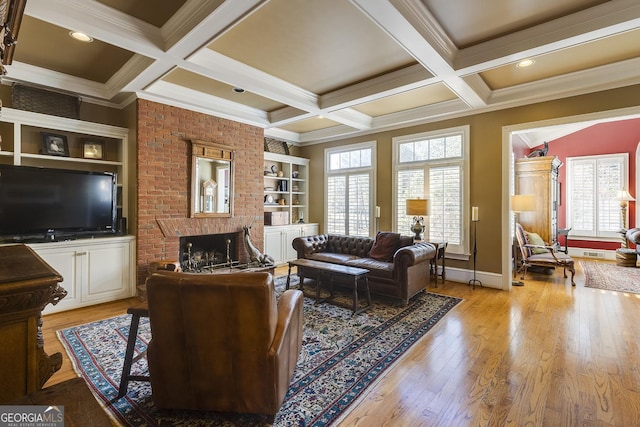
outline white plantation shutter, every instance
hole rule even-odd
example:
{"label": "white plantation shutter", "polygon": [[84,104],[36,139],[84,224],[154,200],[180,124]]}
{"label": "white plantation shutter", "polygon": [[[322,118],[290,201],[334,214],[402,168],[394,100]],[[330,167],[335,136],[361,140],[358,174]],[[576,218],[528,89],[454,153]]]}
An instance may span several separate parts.
{"label": "white plantation shutter", "polygon": [[579,236],[606,237],[618,237],[618,231],[622,228],[620,203],[616,198],[617,192],[627,187],[627,172],[628,154],[616,154],[614,155],[579,157],[567,159],[568,195],[567,193],[568,206],[567,225],[572,228],[572,234]]}
{"label": "white plantation shutter", "polygon": [[374,170],[373,165],[374,143],[367,143],[333,149],[326,150],[327,167],[326,192],[326,225],[327,233],[360,236],[370,236],[373,232],[372,204],[373,200],[373,182]]}
{"label": "white plantation shutter", "polygon": [[620,158],[606,158],[598,160],[597,173],[598,202],[597,206],[598,230],[604,233],[616,233],[622,228],[620,204],[620,201],[616,200],[617,192],[624,188],[623,181],[624,165]]}
{"label": "white plantation shutter", "polygon": [[327,182],[327,205],[329,208],[327,214],[327,229],[329,233],[342,234],[346,234],[346,194],[344,190],[346,187],[346,176],[329,176]]}
{"label": "white plantation shutter", "polygon": [[349,195],[348,210],[349,214],[348,219],[348,225],[349,235],[362,236],[370,236],[370,205],[369,207],[370,192],[369,188],[370,184],[370,178],[368,174],[362,174],[360,175],[349,175]]}
{"label": "white plantation shutter", "polygon": [[460,245],[462,241],[462,173],[460,166],[435,167],[429,168],[429,197],[430,201],[429,230],[429,238],[433,241],[447,241],[449,245]]}
{"label": "white plantation shutter", "polygon": [[592,178],[595,176],[596,162],[593,160],[568,160],[569,180],[570,191],[567,198],[569,203],[571,215],[568,219],[568,225],[572,227],[574,233],[584,235],[595,235],[596,231],[595,211],[596,201],[595,180]]}
{"label": "white plantation shutter", "polygon": [[423,167],[419,169],[414,169],[400,170],[398,173],[397,198],[397,231],[402,234],[407,235],[411,235],[412,217],[406,216],[406,200],[416,198],[425,198],[425,172]]}

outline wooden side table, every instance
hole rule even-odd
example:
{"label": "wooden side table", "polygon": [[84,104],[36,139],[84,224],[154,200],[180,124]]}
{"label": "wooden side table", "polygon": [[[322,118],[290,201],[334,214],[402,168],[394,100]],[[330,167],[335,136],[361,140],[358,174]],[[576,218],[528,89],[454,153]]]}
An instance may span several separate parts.
{"label": "wooden side table", "polygon": [[616,265],[626,267],[636,267],[637,258],[637,254],[634,249],[626,248],[617,248],[616,251]]}
{"label": "wooden side table", "polygon": [[[436,255],[431,259],[430,264],[431,277],[434,282],[434,285],[437,289],[438,277],[442,277],[442,283],[444,283],[446,279],[445,266],[445,255],[448,242],[444,241],[439,242],[427,242],[435,247],[436,251]],[[441,261],[441,269],[440,273],[438,273],[438,261]]]}

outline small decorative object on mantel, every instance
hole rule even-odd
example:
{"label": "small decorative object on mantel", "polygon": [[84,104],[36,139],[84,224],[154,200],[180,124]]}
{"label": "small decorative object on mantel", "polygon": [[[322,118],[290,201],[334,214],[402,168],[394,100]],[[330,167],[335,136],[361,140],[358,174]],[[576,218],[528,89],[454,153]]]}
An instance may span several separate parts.
{"label": "small decorative object on mantel", "polygon": [[66,135],[50,134],[52,133],[41,132],[42,138],[41,154],[69,157],[69,151],[67,139]]}

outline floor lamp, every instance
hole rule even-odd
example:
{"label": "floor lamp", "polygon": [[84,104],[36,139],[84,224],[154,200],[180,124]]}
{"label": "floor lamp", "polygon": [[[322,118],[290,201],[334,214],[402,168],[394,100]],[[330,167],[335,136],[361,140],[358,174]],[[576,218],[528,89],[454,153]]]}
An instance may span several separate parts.
{"label": "floor lamp", "polygon": [[476,283],[482,286],[482,282],[476,278],[476,266],[477,244],[477,224],[479,221],[479,207],[472,207],[472,222],[474,226],[474,234],[473,257],[473,279],[469,281],[469,285],[472,285],[472,289],[476,289],[475,288]]}
{"label": "floor lamp", "polygon": [[[520,195],[511,195],[511,209],[514,214],[513,234],[513,252],[514,266],[513,271],[514,279],[517,273],[518,267],[518,245],[516,239],[516,230],[517,214],[525,212],[531,212],[535,211],[535,195],[531,194],[524,194]],[[512,286],[524,286],[523,282],[515,280],[512,280]]]}
{"label": "floor lamp", "polygon": [[626,189],[618,191],[616,199],[620,201],[621,213],[621,220],[622,228],[620,231],[622,238],[622,243],[621,248],[627,248],[626,229],[626,222],[627,210],[628,202],[635,200]]}

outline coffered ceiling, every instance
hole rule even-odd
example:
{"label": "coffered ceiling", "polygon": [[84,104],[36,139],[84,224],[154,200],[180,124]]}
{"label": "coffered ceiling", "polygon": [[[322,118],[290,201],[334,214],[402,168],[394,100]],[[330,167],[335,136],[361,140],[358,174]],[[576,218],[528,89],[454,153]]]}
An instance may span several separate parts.
{"label": "coffered ceiling", "polygon": [[[639,0],[167,0],[27,0],[13,61],[2,81],[34,85],[78,94],[84,101],[124,107],[137,97],[182,107],[263,127],[267,135],[302,145],[490,110],[498,109],[640,83],[640,4]],[[93,43],[81,43],[68,36],[71,29],[93,36]],[[516,65],[524,58],[536,61],[524,69]]]}

